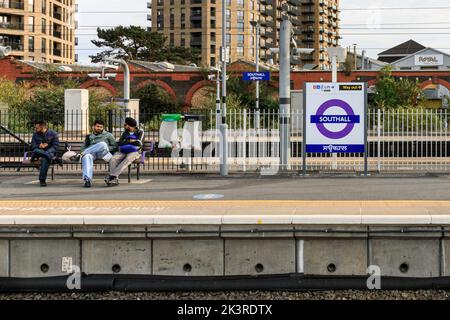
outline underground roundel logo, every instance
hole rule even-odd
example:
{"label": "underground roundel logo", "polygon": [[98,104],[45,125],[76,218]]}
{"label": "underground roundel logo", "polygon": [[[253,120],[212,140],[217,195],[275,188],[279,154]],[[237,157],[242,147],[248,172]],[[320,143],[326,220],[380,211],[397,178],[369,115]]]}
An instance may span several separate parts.
{"label": "underground roundel logo", "polygon": [[[316,124],[317,128],[322,135],[330,139],[336,140],[344,138],[350,134],[354,128],[355,124],[360,123],[360,116],[355,115],[354,111],[350,105],[344,101],[337,99],[325,101],[318,109],[316,115],[311,116],[311,123]],[[338,107],[344,110],[346,114],[342,115],[325,115],[326,111],[334,107]],[[328,124],[346,124],[345,128],[337,132],[329,130],[326,126]]]}

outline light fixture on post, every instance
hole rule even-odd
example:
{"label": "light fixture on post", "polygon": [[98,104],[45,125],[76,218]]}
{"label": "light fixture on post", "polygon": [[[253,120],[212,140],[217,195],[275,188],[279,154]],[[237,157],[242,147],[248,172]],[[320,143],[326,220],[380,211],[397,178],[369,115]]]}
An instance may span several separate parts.
{"label": "light fixture on post", "polygon": [[120,67],[113,65],[101,65],[102,69],[101,73],[89,73],[88,76],[90,77],[98,80],[107,81],[112,78],[116,78],[118,74],[114,73],[106,73],[106,70],[110,69],[114,69],[116,70]]}
{"label": "light fixture on post", "polygon": [[103,60],[106,62],[114,63],[119,64],[124,68],[124,101],[125,111],[126,113],[130,111],[129,109],[130,97],[130,71],[128,65],[126,61],[122,59],[115,59],[107,57]]}
{"label": "light fixture on post", "polygon": [[0,59],[4,58],[10,55],[12,51],[12,48],[9,46],[0,46]]}

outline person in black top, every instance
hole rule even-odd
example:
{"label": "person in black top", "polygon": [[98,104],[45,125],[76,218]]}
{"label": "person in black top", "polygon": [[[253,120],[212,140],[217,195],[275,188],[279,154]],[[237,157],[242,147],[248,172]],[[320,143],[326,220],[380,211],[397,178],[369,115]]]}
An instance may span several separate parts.
{"label": "person in black top", "polygon": [[31,162],[34,162],[41,158],[40,172],[39,177],[40,182],[40,186],[44,187],[47,186],[46,182],[48,170],[50,165],[53,160],[60,165],[62,165],[61,159],[57,158],[57,152],[59,144],[59,140],[58,135],[55,131],[48,129],[46,121],[37,121],[34,126],[35,132],[32,137],[31,148],[33,152],[31,159]]}
{"label": "person in black top", "polygon": [[132,118],[125,118],[124,131],[118,143],[119,151],[114,154],[110,162],[110,168],[109,175],[105,177],[105,183],[109,186],[117,186],[119,182],[118,178],[122,171],[137,159],[140,157],[142,151],[144,138],[144,131],[138,128],[138,125],[136,120]]}

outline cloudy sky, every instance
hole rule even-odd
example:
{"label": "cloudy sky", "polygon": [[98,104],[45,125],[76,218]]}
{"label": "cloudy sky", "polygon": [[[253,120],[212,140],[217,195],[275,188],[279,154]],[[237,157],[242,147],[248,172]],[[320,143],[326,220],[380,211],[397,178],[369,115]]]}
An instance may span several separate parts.
{"label": "cloudy sky", "polygon": [[[450,4],[448,0],[405,0],[401,1],[383,0],[341,0],[341,31],[343,38],[340,45],[346,46],[357,44],[359,50],[365,49],[369,56],[376,58],[377,53],[410,39],[414,39],[426,46],[432,47],[450,53],[450,21],[448,17],[450,13]],[[90,40],[95,38],[97,25],[103,27],[120,25],[135,25],[148,26],[146,0],[78,0],[79,6],[79,12],[78,16],[79,26],[78,35],[79,39],[78,51],[80,63],[90,63],[89,55],[96,51]]]}

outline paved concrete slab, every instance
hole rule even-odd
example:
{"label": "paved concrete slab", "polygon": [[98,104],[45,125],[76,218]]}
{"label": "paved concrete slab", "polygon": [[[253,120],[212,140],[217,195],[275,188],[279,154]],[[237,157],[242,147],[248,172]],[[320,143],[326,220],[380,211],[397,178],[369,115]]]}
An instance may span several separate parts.
{"label": "paved concrete slab", "polygon": [[270,274],[280,274],[295,273],[296,269],[295,262],[295,239],[288,240],[272,239],[262,240],[264,239],[252,240],[233,240],[229,239],[225,241],[225,275],[247,275]]}
{"label": "paved concrete slab", "polygon": [[48,188],[41,188],[34,184],[25,184],[36,180],[36,174],[14,174],[8,175],[2,174],[0,181],[0,198],[5,199],[76,199],[80,200],[99,199],[182,200],[192,200],[195,195],[202,194],[223,194],[225,200],[246,200],[250,199],[259,200],[450,200],[450,176],[407,176],[339,177],[308,177],[304,178],[300,176],[278,177],[265,177],[256,175],[221,177],[214,175],[150,175],[142,177],[141,181],[152,180],[146,183],[138,184],[134,182],[130,185],[126,183],[116,188],[106,188],[101,180],[89,189],[83,188],[79,180],[71,176],[57,176],[54,182],[49,181]]}
{"label": "paved concrete slab", "polygon": [[153,240],[153,275],[160,275],[183,276],[219,276],[224,274],[224,247],[223,240],[192,240],[182,239],[180,240]]}
{"label": "paved concrete slab", "polygon": [[0,277],[8,277],[9,275],[9,241],[7,240],[0,240]]}
{"label": "paved concrete slab", "polygon": [[88,274],[123,274],[132,275],[136,274],[151,275],[151,262],[152,258],[151,247],[151,240],[82,240],[82,271]]}
{"label": "paved concrete slab", "polygon": [[426,278],[427,277],[440,277],[440,263],[439,240],[430,240],[418,239],[414,240],[396,239],[370,239],[371,251],[370,264],[379,266],[381,270],[381,274],[385,276]]}
{"label": "paved concrete slab", "polygon": [[304,270],[305,275],[326,275],[339,276],[366,275],[367,265],[367,241],[355,239],[348,240],[338,239],[319,240],[319,239],[309,240],[299,240],[299,268]]}
{"label": "paved concrete slab", "polygon": [[11,277],[46,277],[67,275],[68,267],[72,265],[80,266],[80,244],[78,240],[10,240],[11,273]]}

